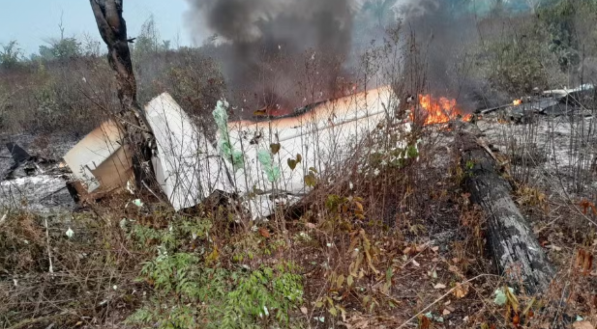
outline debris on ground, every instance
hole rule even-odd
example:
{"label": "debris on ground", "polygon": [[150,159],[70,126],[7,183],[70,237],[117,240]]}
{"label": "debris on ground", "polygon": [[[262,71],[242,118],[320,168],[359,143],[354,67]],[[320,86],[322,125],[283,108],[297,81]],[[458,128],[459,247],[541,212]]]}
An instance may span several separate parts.
{"label": "debris on ground", "polygon": [[67,184],[69,178],[66,170],[57,161],[31,155],[24,148],[13,142],[7,142],[6,147],[11,155],[12,163],[4,174],[4,180],[0,181],[0,208],[25,208],[32,212],[48,214],[59,210],[71,210],[76,206],[72,191]]}
{"label": "debris on ground", "polygon": [[583,105],[586,101],[587,97],[591,97],[595,87],[591,84],[585,84],[573,89],[567,89],[547,90],[537,96],[531,96],[514,100],[511,104],[507,104],[502,106],[477,111],[478,114],[483,115],[495,112],[504,112],[511,120],[520,122],[531,114],[536,114],[552,116],[558,116],[582,113],[590,114]]}

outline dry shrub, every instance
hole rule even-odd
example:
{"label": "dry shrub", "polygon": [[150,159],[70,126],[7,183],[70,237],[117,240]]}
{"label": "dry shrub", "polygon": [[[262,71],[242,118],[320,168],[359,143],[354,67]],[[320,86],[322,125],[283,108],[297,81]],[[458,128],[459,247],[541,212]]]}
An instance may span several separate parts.
{"label": "dry shrub", "polygon": [[225,86],[223,79],[218,66],[214,59],[207,57],[200,49],[182,48],[175,51],[166,51],[147,54],[139,59],[135,66],[139,87],[139,97],[141,102],[145,103],[162,92],[169,92],[189,114],[196,116],[204,116],[210,114],[216,103],[222,96]]}
{"label": "dry shrub", "polygon": [[95,58],[71,59],[68,63],[52,62],[48,63],[38,62],[32,62],[25,68],[2,73],[0,77],[0,90],[4,90],[7,96],[4,110],[6,125],[12,133],[32,132],[41,133],[45,132],[54,133],[84,134],[95,127],[100,121],[107,116],[114,103],[113,78],[103,60]]}
{"label": "dry shrub", "polygon": [[[19,133],[61,133],[83,135],[93,129],[101,122],[120,109],[113,73],[104,57],[87,56],[71,58],[67,61],[33,61],[14,69],[5,69],[0,72],[0,125],[5,128],[2,132]],[[225,86],[217,65],[213,60],[204,56],[200,50],[192,49],[180,49],[176,51],[164,51],[146,54],[135,63],[138,86],[139,99],[142,105],[163,92],[170,92],[188,113],[204,120],[223,93]]]}
{"label": "dry shrub", "polygon": [[[135,285],[133,281],[138,272],[138,265],[144,260],[144,253],[137,251],[127,241],[120,231],[117,220],[108,221],[88,213],[80,214],[72,214],[67,217],[43,218],[26,213],[10,213],[0,227],[0,315],[0,327],[7,328],[13,326],[17,328],[33,324],[44,327],[53,323],[63,327],[73,327],[76,323],[88,325],[122,320],[130,311],[138,297],[134,292]],[[71,229],[75,234],[70,239],[65,233]]]}
{"label": "dry shrub", "polygon": [[544,25],[535,18],[524,15],[516,18],[490,17],[480,23],[479,31],[482,37],[482,41],[480,53],[476,62],[476,72],[492,83],[493,88],[507,92],[513,95],[522,95],[531,93],[535,87],[543,90],[557,86],[566,81],[565,76],[559,69],[558,58],[549,48],[550,37]]}

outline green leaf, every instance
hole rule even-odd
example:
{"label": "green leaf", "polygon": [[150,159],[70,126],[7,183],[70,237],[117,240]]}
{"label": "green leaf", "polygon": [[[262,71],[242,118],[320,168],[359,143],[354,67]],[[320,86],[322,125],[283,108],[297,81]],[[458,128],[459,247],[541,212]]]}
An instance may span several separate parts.
{"label": "green leaf", "polygon": [[417,147],[414,145],[412,145],[408,147],[407,154],[408,158],[413,159],[418,157],[419,153]]}
{"label": "green leaf", "polygon": [[392,267],[389,267],[386,272],[386,283],[391,286],[393,274],[393,270]]}
{"label": "green leaf", "polygon": [[313,168],[315,167],[310,167],[309,170],[310,171],[314,173],[318,173],[317,169]]}
{"label": "green leaf", "polygon": [[337,316],[337,311],[335,307],[333,307],[328,310],[331,315],[336,316]]}
{"label": "green leaf", "polygon": [[274,182],[278,180],[281,174],[279,167],[273,165],[271,154],[266,150],[258,150],[258,160],[262,165],[265,172],[270,182]]}
{"label": "green leaf", "polygon": [[297,163],[301,163],[302,162],[302,158],[301,154],[297,154],[296,157],[296,161]]}

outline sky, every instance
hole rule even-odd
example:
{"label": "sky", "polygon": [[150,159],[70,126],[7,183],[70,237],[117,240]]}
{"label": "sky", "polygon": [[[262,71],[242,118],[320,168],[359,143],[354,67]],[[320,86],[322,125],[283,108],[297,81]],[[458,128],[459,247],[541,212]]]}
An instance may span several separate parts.
{"label": "sky", "polygon": [[[62,16],[63,25],[65,30],[65,37],[76,37],[82,41],[86,33],[96,40],[101,40],[90,5],[89,0],[2,0],[3,2],[0,12],[0,44],[5,44],[12,40],[16,40],[26,56],[38,52],[40,45],[47,45],[47,39],[60,37],[59,24]],[[124,17],[127,21],[129,37],[133,37],[137,35],[143,23],[153,14],[162,39],[171,41],[173,47],[191,45],[190,31],[184,27],[184,14],[188,7],[187,0],[125,0],[124,5]]]}

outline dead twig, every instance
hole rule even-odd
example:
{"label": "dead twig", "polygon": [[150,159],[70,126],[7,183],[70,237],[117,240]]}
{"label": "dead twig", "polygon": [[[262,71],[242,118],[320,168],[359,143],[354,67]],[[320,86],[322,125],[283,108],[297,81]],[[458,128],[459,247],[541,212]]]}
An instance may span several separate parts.
{"label": "dead twig", "polygon": [[0,219],[0,225],[2,225],[5,221],[8,215],[8,212],[6,212]]}
{"label": "dead twig", "polygon": [[12,326],[7,328],[8,329],[18,329],[45,322],[52,322],[66,316],[72,316],[73,314],[68,313],[59,314],[37,318],[29,319],[20,322]]}
{"label": "dead twig", "polygon": [[49,262],[49,271],[52,275],[54,273],[53,266],[51,250],[50,243],[49,229],[48,226],[47,218],[44,218],[45,227],[46,231],[47,246],[47,250]]}
{"label": "dead twig", "polygon": [[[403,328],[406,326],[412,321],[428,310],[435,305],[454,292],[454,290],[458,288],[458,286],[455,286],[455,287],[451,289],[443,295],[441,296],[418,313],[403,323],[399,326],[396,328],[399,329]],[[471,282],[482,277],[489,276],[494,276],[496,275],[488,274],[482,274],[461,283],[461,285],[463,285]]]}

